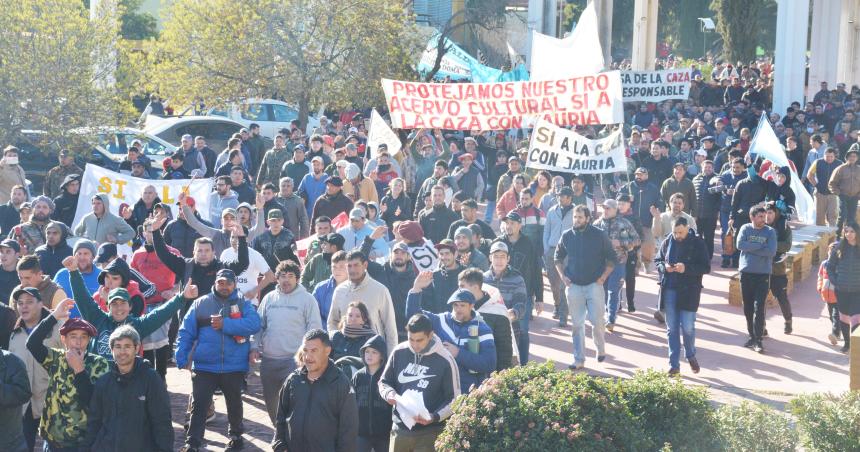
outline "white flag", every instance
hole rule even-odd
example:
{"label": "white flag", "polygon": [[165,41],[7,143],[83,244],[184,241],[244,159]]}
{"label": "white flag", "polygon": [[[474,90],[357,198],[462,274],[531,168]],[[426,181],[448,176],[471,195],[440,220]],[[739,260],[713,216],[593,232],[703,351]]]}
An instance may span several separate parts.
{"label": "white flag", "polygon": [[[788,158],[783,147],[768,121],[766,113],[763,112],[748,152],[769,160],[779,167],[786,166],[790,167]],[[801,222],[814,225],[815,217],[815,207],[812,197],[803,185],[801,179],[793,168],[791,170],[791,179],[790,186],[795,195],[796,210]]]}
{"label": "white flag", "polygon": [[583,12],[572,34],[562,40],[533,31],[532,38],[530,80],[534,81],[566,79],[575,76],[598,73],[604,70],[605,63],[598,33],[598,18],[592,1]]}
{"label": "white flag", "polygon": [[377,147],[381,144],[386,144],[390,155],[393,156],[399,152],[402,146],[399,136],[394,132],[375,109],[373,109],[371,115],[370,127],[367,140],[367,148],[369,158],[375,158],[377,153]]}

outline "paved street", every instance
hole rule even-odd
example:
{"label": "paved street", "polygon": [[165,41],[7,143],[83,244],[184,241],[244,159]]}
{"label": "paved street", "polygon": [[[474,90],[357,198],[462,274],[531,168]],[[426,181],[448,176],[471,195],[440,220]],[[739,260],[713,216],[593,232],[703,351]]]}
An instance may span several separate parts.
{"label": "paved street", "polygon": [[[728,305],[728,280],[730,273],[715,266],[714,272],[705,277],[702,303],[697,320],[697,349],[702,371],[697,376],[691,373],[686,363],[682,361],[682,374],[685,382],[709,386],[714,403],[734,403],[746,399],[767,403],[780,408],[795,394],[819,391],[844,391],[848,385],[848,358],[827,342],[826,338],[829,328],[825,307],[815,292],[815,278],[808,278],[798,285],[790,296],[794,312],[794,334],[783,335],[783,321],[777,307],[769,308],[767,325],[771,336],[764,341],[765,353],[761,356],[741,346],[747,335],[742,308]],[[639,278],[635,314],[624,312],[618,319],[614,333],[607,335],[607,360],[603,363],[596,362],[588,328],[587,335],[589,356],[586,372],[597,375],[624,377],[632,375],[637,369],[650,367],[668,371],[667,348],[664,329],[655,322],[652,316],[656,300],[655,274]],[[535,361],[553,360],[560,369],[571,363],[570,328],[559,328],[549,309],[531,324],[531,358]],[[245,397],[246,450],[267,450],[273,431],[264,407],[258,377],[252,376],[249,380],[249,390]],[[172,397],[177,449],[182,445],[184,412],[191,386],[189,372],[170,369],[168,376]],[[222,450],[226,444],[226,411],[222,397],[218,396],[216,405],[218,417],[207,426],[206,441],[209,450]],[[547,292],[544,299],[551,300],[551,294]]]}

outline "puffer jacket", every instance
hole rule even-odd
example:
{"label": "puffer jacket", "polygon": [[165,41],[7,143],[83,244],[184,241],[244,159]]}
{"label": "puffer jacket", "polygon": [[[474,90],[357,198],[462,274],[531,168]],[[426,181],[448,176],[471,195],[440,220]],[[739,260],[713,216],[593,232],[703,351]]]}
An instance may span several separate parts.
{"label": "puffer jacket", "polygon": [[132,371],[127,374],[121,374],[114,363],[109,371],[94,382],[93,394],[87,412],[87,443],[92,450],[135,452],[152,451],[172,451],[174,434],[171,422],[170,401],[166,386],[157,373],[142,358],[136,357]]}
{"label": "puffer jacket", "polygon": [[707,175],[700,173],[693,178],[693,183],[695,190],[696,197],[695,201],[696,205],[694,217],[699,218],[713,218],[718,217],[721,201],[721,196],[719,192],[709,190],[715,179],[719,179],[719,176],[715,174]]}
{"label": "puffer jacket", "polygon": [[[248,360],[250,349],[250,336],[258,332],[260,328],[260,318],[251,302],[240,297],[236,290],[225,299],[217,294],[213,288],[212,292],[195,300],[185,316],[178,333],[176,357],[177,367],[183,368],[187,365],[192,348],[194,348],[192,369],[214,373],[247,372],[249,367]],[[223,321],[223,327],[220,331],[211,327],[211,315],[221,314]],[[230,318],[231,309],[236,306],[242,316],[236,319]],[[236,341],[236,336],[246,338],[242,343]]]}
{"label": "puffer jacket", "polygon": [[98,194],[94,196],[99,197],[104,205],[105,211],[103,216],[99,219],[93,212],[89,213],[83,217],[80,224],[75,228],[74,233],[77,236],[86,238],[94,241],[99,244],[103,243],[108,241],[108,235],[113,236],[115,243],[125,243],[130,241],[135,237],[135,233],[134,229],[118,216],[113,214],[109,210],[109,197],[105,194]]}

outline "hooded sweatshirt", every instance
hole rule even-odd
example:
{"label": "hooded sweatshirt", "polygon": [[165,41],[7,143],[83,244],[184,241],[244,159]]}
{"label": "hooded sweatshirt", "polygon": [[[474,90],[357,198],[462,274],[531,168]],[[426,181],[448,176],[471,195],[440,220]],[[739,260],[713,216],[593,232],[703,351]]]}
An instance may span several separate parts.
{"label": "hooded sweatshirt", "polygon": [[62,261],[67,257],[73,254],[72,247],[69,246],[66,240],[69,234],[69,228],[63,223],[56,221],[52,221],[47,224],[46,231],[56,227],[60,232],[61,238],[57,245],[52,246],[47,243],[36,248],[34,254],[39,257],[40,265],[43,273],[51,277],[53,277],[57,272],[63,268]]}
{"label": "hooded sweatshirt", "polygon": [[274,359],[292,359],[301,345],[304,334],[308,331],[322,327],[318,304],[314,298],[300,283],[289,293],[283,293],[279,287],[268,293],[262,300],[257,310],[260,320],[260,332],[254,335],[252,348],[258,349],[263,357]]}
{"label": "hooded sweatshirt", "polygon": [[438,416],[439,421],[428,425],[415,424],[410,431],[403,422],[396,408],[393,412],[393,430],[399,435],[417,434],[425,430],[439,428],[442,422],[452,415],[451,406],[455,398],[461,394],[460,375],[456,361],[442,345],[442,340],[434,334],[426,348],[418,352],[413,351],[408,341],[398,344],[391,354],[379,383],[379,393],[385,401],[411,389],[421,394],[426,408],[434,418]]}
{"label": "hooded sweatshirt", "polygon": [[98,194],[94,197],[98,197],[103,203],[105,211],[101,218],[97,217],[93,212],[89,213],[83,217],[80,224],[75,228],[74,232],[76,236],[83,237],[94,241],[99,244],[109,241],[108,237],[110,234],[116,243],[124,243],[132,240],[136,234],[133,228],[126,223],[125,220],[116,215],[112,214],[109,210],[109,197],[105,194]]}
{"label": "hooded sweatshirt", "polygon": [[359,416],[359,436],[367,438],[384,437],[389,435],[392,424],[392,407],[379,395],[379,382],[381,378],[386,364],[387,355],[387,347],[383,337],[376,335],[369,339],[360,349],[360,354],[363,358],[366,349],[371,348],[379,352],[382,357],[382,361],[378,370],[372,374],[366,365],[352,376],[352,384],[355,390]]}

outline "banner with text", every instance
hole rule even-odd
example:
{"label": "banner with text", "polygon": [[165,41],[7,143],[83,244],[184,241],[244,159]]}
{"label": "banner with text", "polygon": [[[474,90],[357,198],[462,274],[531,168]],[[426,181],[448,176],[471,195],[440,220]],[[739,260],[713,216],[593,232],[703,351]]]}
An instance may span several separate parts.
{"label": "banner with text", "polygon": [[623,71],[621,75],[623,90],[623,102],[630,102],[637,101],[658,102],[671,99],[689,99],[691,72],[691,68],[680,68],[656,71]]}
{"label": "banner with text", "polygon": [[111,171],[89,163],[86,167],[82,177],[76,214],[73,222],[72,229],[78,225],[83,217],[92,211],[91,202],[92,197],[97,194],[107,194],[109,198],[109,212],[119,216],[119,206],[124,203],[133,208],[134,204],[141,199],[144,189],[148,186],[152,185],[161,201],[171,207],[174,219],[178,216],[178,208],[176,204],[176,197],[183,191],[187,191],[196,203],[196,210],[206,215],[209,211],[208,196],[211,191],[212,185],[212,179],[160,180],[153,180],[143,179]]}
{"label": "banner with text", "polygon": [[386,144],[388,153],[393,156],[399,152],[402,146],[402,143],[398,136],[388,125],[375,108],[371,113],[371,118],[369,132],[367,138],[367,148],[371,159],[377,156],[377,149],[380,144]]}
{"label": "banner with text", "polygon": [[526,164],[530,168],[581,174],[595,174],[621,172],[627,171],[627,162],[623,137],[620,129],[604,138],[596,140],[589,139],[569,130],[558,127],[544,120],[540,120],[536,123],[532,132]]}
{"label": "banner with text", "polygon": [[503,130],[530,126],[534,118],[540,118],[560,126],[623,123],[623,106],[621,94],[621,79],[619,70],[597,74],[550,81],[529,81],[486,83],[463,83],[449,84],[412,82],[381,79],[391,117],[392,125],[397,128],[437,128],[453,130]]}

